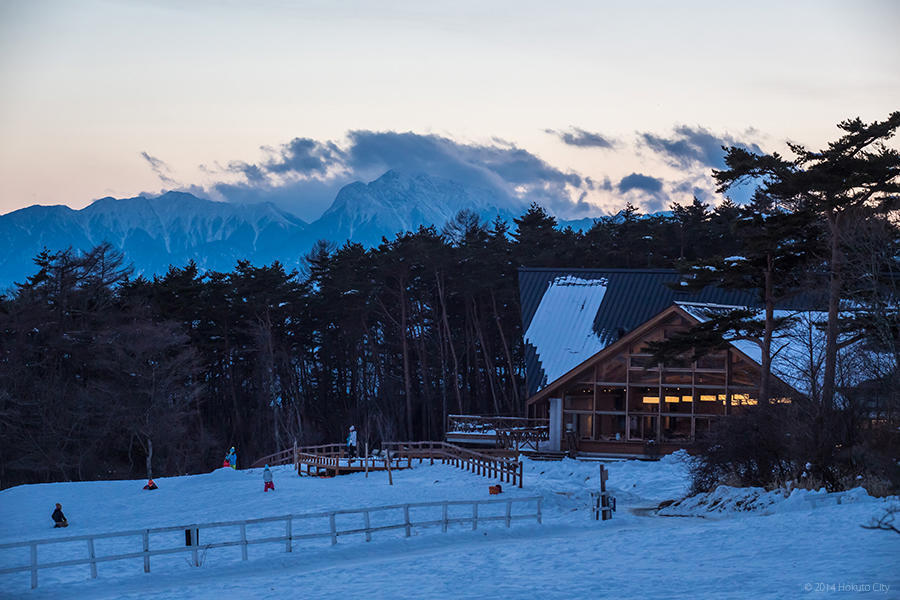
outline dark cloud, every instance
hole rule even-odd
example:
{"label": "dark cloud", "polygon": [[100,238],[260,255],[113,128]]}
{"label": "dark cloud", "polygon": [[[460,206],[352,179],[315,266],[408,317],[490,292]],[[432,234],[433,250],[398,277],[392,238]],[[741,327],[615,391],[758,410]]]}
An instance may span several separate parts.
{"label": "dark cloud", "polygon": [[232,161],[227,166],[226,170],[232,173],[243,175],[247,179],[248,183],[258,185],[265,185],[267,181],[267,171],[258,165],[248,163],[241,161]]}
{"label": "dark cloud", "polygon": [[286,173],[290,172],[308,175],[325,175],[330,166],[341,160],[343,156],[342,151],[332,142],[323,143],[309,138],[295,138],[282,147],[278,157],[267,162],[264,168],[271,173]]}
{"label": "dark cloud", "polygon": [[633,173],[622,178],[616,186],[617,190],[622,194],[630,193],[630,199],[641,207],[644,211],[651,213],[661,211],[669,202],[669,197],[663,190],[663,180],[650,176],[637,173]]}
{"label": "dark cloud", "polygon": [[756,143],[746,143],[729,135],[717,136],[704,128],[700,127],[679,126],[674,131],[674,135],[670,137],[663,137],[648,133],[639,134],[639,139],[642,144],[661,155],[672,165],[683,168],[693,168],[698,166],[708,168],[721,169],[725,168],[723,147],[736,146],[758,154],[763,152]]}
{"label": "dark cloud", "polygon": [[170,186],[177,186],[180,184],[169,175],[173,172],[165,162],[158,158],[151,155],[145,151],[141,151],[140,155],[150,166],[151,169],[164,184]]}
{"label": "dark cloud", "polygon": [[654,194],[658,193],[662,191],[663,183],[661,179],[637,173],[633,173],[623,178],[618,184],[617,187],[620,193],[624,193],[633,190],[638,190]]}
{"label": "dark cloud", "polygon": [[575,127],[570,131],[560,131],[546,128],[545,132],[556,136],[565,144],[580,147],[603,148],[612,148],[616,145],[615,141],[605,137],[598,133],[591,132]]}
{"label": "dark cloud", "polygon": [[218,196],[237,202],[271,201],[305,219],[315,219],[328,206],[342,186],[355,181],[371,182],[389,169],[412,174],[422,173],[489,191],[504,204],[524,208],[529,202],[538,202],[557,214],[569,216],[590,212],[591,207],[580,196],[585,189],[592,189],[593,184],[576,173],[561,171],[536,156],[508,141],[496,139],[487,144],[467,144],[437,135],[423,135],[410,132],[356,130],[348,133],[346,143],[341,145],[304,138],[296,138],[278,148],[265,148],[271,157],[256,164],[237,162],[218,167],[220,172],[242,176],[240,181],[214,184]]}

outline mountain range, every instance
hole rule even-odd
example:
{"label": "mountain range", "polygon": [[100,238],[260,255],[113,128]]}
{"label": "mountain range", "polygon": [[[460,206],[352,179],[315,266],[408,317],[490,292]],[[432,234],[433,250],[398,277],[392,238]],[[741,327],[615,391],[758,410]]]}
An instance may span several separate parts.
{"label": "mountain range", "polygon": [[[193,259],[202,269],[224,271],[232,269],[239,258],[259,265],[278,260],[289,267],[297,267],[316,240],[323,239],[339,243],[349,240],[371,246],[399,232],[416,229],[420,224],[441,227],[463,209],[471,210],[488,222],[497,217],[510,221],[528,209],[522,200],[421,173],[407,174],[391,170],[369,183],[355,182],[341,188],[331,205],[318,220],[308,223],[270,203],[236,204],[206,200],[184,192],[171,191],[155,197],[101,198],[80,211],[64,206],[32,206],[0,216],[0,291],[24,280],[36,270],[32,259],[44,249],[55,251],[67,248],[86,250],[107,241],[133,264],[135,273],[148,276],[165,273],[170,265],[182,266]],[[583,220],[572,224],[578,228],[590,224]]]}

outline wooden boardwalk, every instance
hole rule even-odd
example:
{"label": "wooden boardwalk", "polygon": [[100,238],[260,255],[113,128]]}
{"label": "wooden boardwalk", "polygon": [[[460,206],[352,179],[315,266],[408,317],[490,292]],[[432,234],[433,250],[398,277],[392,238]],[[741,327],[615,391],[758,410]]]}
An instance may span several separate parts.
{"label": "wooden boardwalk", "polygon": [[449,464],[482,476],[493,478],[522,487],[523,471],[522,463],[508,453],[492,454],[465,449],[446,442],[426,441],[422,442],[383,442],[381,454],[367,457],[350,457],[345,446],[334,444],[291,448],[262,458],[250,466],[259,467],[264,464],[277,465],[292,464],[300,475],[305,470],[308,476],[333,476],[355,472],[390,471],[411,468],[414,459],[420,461],[429,460],[432,465],[436,459],[443,464]]}

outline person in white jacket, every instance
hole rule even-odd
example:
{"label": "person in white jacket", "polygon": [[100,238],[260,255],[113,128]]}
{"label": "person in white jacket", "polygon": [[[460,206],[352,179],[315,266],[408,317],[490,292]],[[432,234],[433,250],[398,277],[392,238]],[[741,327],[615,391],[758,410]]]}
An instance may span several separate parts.
{"label": "person in white jacket", "polygon": [[264,468],[263,474],[264,484],[264,493],[270,490],[274,491],[275,490],[273,481],[273,477],[270,469],[267,463]]}
{"label": "person in white jacket", "polygon": [[357,456],[357,431],[355,430],[355,426],[351,425],[349,431],[347,439],[347,444],[349,456],[352,458]]}

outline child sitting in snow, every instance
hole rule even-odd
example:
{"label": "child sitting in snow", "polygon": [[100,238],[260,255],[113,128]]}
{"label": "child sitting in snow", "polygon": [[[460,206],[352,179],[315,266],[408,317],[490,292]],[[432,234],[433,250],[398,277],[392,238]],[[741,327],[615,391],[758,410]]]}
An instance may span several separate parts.
{"label": "child sitting in snow", "polygon": [[158,489],[158,487],[155,483],[152,479],[149,479],[147,484],[142,488],[145,490],[154,490]]}
{"label": "child sitting in snow", "polygon": [[61,504],[56,502],[56,508],[52,514],[52,518],[55,523],[54,527],[57,528],[63,527],[67,527],[68,523],[66,518],[61,509]]}

